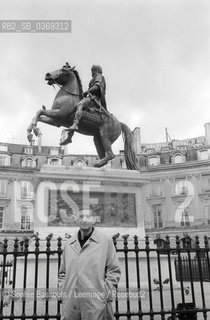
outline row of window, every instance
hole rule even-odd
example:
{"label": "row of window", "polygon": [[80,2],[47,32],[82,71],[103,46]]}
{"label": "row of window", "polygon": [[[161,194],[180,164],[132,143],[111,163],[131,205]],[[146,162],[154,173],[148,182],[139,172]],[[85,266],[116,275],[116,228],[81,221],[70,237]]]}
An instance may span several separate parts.
{"label": "row of window", "polygon": [[[156,204],[158,205],[152,205],[153,227],[156,229],[165,227],[164,226],[163,224],[162,211],[162,205],[160,204]],[[182,213],[182,216],[180,220],[180,226],[190,226],[191,221],[190,216],[188,210],[190,208],[185,208]],[[210,224],[210,207],[208,207],[208,212],[207,210],[208,215],[206,218],[208,224]]]}
{"label": "row of window", "polygon": [[[187,195],[193,194],[194,190],[194,185],[184,177],[182,178],[177,178],[175,179],[174,192],[175,195],[184,195],[189,194]],[[34,191],[32,183],[29,181],[21,181],[20,183],[19,181],[20,189],[20,197],[23,199],[32,199],[34,195]],[[156,181],[152,181],[150,184],[150,195],[153,196],[162,196],[162,185],[159,179]],[[201,177],[203,190],[204,191],[208,192],[210,189],[210,175],[206,175]],[[8,181],[6,180],[2,180],[1,178],[0,183],[0,197],[6,197],[7,195],[7,191]]]}
{"label": "row of window", "polygon": [[[21,206],[21,216],[20,229],[23,230],[29,230],[31,229],[32,215],[32,208],[30,207],[25,206]],[[0,229],[4,228],[3,227],[4,209],[5,209],[4,206],[0,206]]]}
{"label": "row of window", "polygon": [[[188,160],[184,154],[180,153],[177,153],[171,157],[169,156],[170,160],[168,160],[168,162],[164,160],[164,163],[173,163],[175,164],[184,163]],[[22,159],[21,164],[22,167],[34,168],[37,167],[37,160],[34,156],[29,156]],[[202,150],[194,151],[198,153],[196,153],[196,158],[192,158],[191,160],[209,160],[209,150],[205,149],[206,150]],[[159,155],[150,155],[152,156],[148,156],[147,160],[149,166],[157,166],[161,164],[161,156]],[[7,154],[0,154],[0,166],[10,166],[11,164],[11,156]],[[61,165],[62,163],[62,159],[60,158],[54,158],[52,157],[47,159],[47,164],[50,165]],[[73,163],[73,166],[86,166],[86,162],[83,160],[79,159]],[[126,166],[125,161],[121,159],[121,164],[122,168],[126,168]]]}
{"label": "row of window", "polygon": [[[34,153],[34,148],[29,146],[28,147],[24,147],[23,152],[23,154],[28,154],[33,155]],[[59,150],[60,152],[59,148],[54,147],[50,149],[50,155],[59,155]],[[3,152],[8,152],[8,146],[6,145],[0,145],[0,151]]]}
{"label": "row of window", "polygon": [[[35,158],[33,157],[25,157],[21,162],[21,166],[24,167],[33,168],[37,167],[37,162]],[[8,155],[0,154],[0,166],[10,166],[11,164],[11,156]],[[62,160],[59,158],[50,158],[47,160],[47,164],[52,165],[60,165],[62,164]]]}
{"label": "row of window", "polygon": [[[185,178],[187,177],[181,177],[179,178],[175,178],[173,188],[173,194],[178,196],[183,195],[194,195],[194,191],[195,189],[194,184],[190,181]],[[150,186],[150,191],[149,189],[150,196],[163,196],[164,185],[163,181],[162,184],[160,180],[154,180],[156,181],[151,181]],[[205,175],[201,176],[201,184],[202,188],[201,192],[209,192],[210,190],[210,175]]]}
{"label": "row of window", "polygon": [[[22,159],[21,164],[22,167],[31,168],[36,168],[37,166],[37,159],[33,157],[24,157],[26,158]],[[0,154],[0,166],[10,166],[11,164],[11,156],[2,154]],[[62,165],[62,159],[60,158],[53,158],[53,157],[47,159],[47,164],[50,165]],[[73,166],[82,167],[86,166],[87,165],[86,161],[79,159],[72,163]]]}
{"label": "row of window", "polygon": [[[23,199],[32,199],[34,195],[34,191],[32,183],[29,181],[21,181],[20,184],[20,197]],[[6,180],[0,180],[0,197],[6,197],[7,195],[7,191],[8,181]]]}
{"label": "row of window", "polygon": [[[32,207],[27,206],[23,205],[25,206],[21,206],[21,212],[20,229],[23,230],[30,230],[32,226],[31,224],[32,222]],[[163,223],[162,210],[162,205],[160,204],[159,204],[152,205],[152,207],[153,227],[156,229],[162,228],[164,227]],[[190,217],[188,212],[188,208],[184,208],[186,209],[182,212],[182,216],[180,222],[180,226],[190,226],[190,221],[191,223]],[[0,206],[0,229],[4,228],[3,227],[4,210],[4,206]],[[210,223],[210,206],[206,206],[205,209],[206,220],[209,225]]]}
{"label": "row of window", "polygon": [[[184,154],[180,153],[175,153],[170,159],[170,163],[178,164],[181,163],[185,163],[187,160],[186,156]],[[209,160],[209,150],[205,149],[203,150],[199,150],[195,151],[196,154],[196,158],[193,159],[193,158],[190,160]],[[151,166],[157,166],[161,164],[161,156],[159,155],[151,155],[153,156],[148,156],[148,165]]]}
{"label": "row of window", "polygon": [[[21,218],[20,229],[23,230],[29,230],[31,229],[32,215],[32,208],[27,206],[21,206]],[[153,225],[154,229],[162,228],[163,226],[162,211],[162,206],[163,205],[160,204],[156,205],[152,205]],[[180,226],[190,226],[190,220],[187,208],[183,211],[182,216],[182,218],[180,222]],[[3,227],[4,207],[5,206],[0,206],[0,229],[4,228]],[[209,206],[208,215],[208,222],[210,225],[210,208]]]}

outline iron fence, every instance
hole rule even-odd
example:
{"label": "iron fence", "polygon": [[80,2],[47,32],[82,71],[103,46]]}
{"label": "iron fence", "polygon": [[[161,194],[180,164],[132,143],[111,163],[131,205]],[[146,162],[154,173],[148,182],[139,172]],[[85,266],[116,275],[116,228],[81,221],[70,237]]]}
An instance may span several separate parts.
{"label": "iron fence", "polygon": [[[182,247],[179,236],[176,237],[176,243],[170,243],[170,238],[166,236],[164,247],[158,247],[146,236],[143,241],[136,236],[123,235],[122,237],[113,236],[113,241],[120,261],[122,273],[121,279],[114,296],[115,319],[165,320],[170,319],[190,319],[207,320],[210,313],[210,285],[208,281],[210,277],[209,242],[207,235],[201,241],[196,235],[193,249],[190,245]],[[37,237],[32,243],[25,239],[23,248],[20,250],[18,238],[14,240],[12,247],[6,238],[3,242],[3,248],[0,253],[1,258],[0,275],[1,288],[0,305],[0,319],[60,319],[61,305],[58,293],[57,278],[61,259],[63,240],[59,238],[55,240],[50,237],[43,241]],[[11,261],[9,267],[7,261]],[[10,273],[10,281],[7,280]]]}

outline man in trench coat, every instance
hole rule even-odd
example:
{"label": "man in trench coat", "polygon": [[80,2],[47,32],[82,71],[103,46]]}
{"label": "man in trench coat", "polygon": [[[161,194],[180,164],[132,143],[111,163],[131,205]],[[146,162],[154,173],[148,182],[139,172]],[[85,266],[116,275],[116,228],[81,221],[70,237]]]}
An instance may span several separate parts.
{"label": "man in trench coat", "polygon": [[94,217],[88,209],[80,211],[76,220],[79,229],[78,233],[68,240],[63,251],[61,264],[59,272],[60,284],[62,288],[62,295],[63,299],[62,306],[62,313],[61,320],[114,320],[112,304],[113,291],[118,283],[120,278],[120,270],[119,263],[113,243],[112,238],[100,232],[93,227],[94,221]]}

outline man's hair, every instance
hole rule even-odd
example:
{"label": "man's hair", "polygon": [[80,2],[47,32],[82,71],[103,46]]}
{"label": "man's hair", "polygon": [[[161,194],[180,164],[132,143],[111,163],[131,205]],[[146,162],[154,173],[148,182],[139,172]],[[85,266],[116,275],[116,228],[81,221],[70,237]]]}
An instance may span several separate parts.
{"label": "man's hair", "polygon": [[78,215],[82,215],[80,214],[85,215],[93,215],[93,213],[91,209],[81,209],[78,211]]}
{"label": "man's hair", "polygon": [[96,70],[100,73],[102,73],[102,69],[100,65],[93,65],[91,69],[92,70]]}

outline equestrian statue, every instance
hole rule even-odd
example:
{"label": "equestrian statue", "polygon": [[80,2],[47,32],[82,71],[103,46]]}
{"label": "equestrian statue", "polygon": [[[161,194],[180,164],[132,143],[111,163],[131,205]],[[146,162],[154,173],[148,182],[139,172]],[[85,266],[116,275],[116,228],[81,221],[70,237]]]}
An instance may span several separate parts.
{"label": "equestrian statue", "polygon": [[115,157],[111,147],[113,143],[119,136],[122,132],[124,143],[124,152],[127,169],[134,170],[138,170],[134,149],[133,134],[127,125],[118,121],[116,117],[109,113],[107,109],[105,97],[106,89],[106,84],[104,76],[102,74],[102,68],[97,65],[92,65],[92,78],[89,84],[88,90],[83,93],[81,80],[78,72],[67,63],[60,69],[46,74],[45,79],[49,85],[57,84],[60,88],[53,103],[51,110],[47,110],[44,105],[36,114],[27,130],[27,137],[30,143],[33,138],[33,133],[37,136],[41,134],[40,130],[37,126],[38,121],[58,127],[63,126],[66,133],[66,138],[61,139],[60,145],[65,145],[72,142],[72,138],[75,131],[81,134],[93,136],[94,143],[100,160],[93,166],[98,167],[102,167]]}

